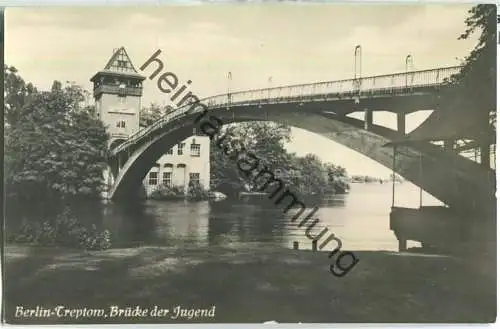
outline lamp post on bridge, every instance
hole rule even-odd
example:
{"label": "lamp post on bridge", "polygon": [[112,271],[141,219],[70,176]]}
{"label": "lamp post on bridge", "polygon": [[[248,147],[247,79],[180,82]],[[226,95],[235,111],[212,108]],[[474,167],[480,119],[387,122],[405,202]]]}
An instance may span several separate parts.
{"label": "lamp post on bridge", "polygon": [[[406,56],[405,63],[405,87],[408,88],[408,76],[409,72],[414,70],[413,65],[413,58],[411,54],[409,54]],[[410,88],[413,82],[414,81],[411,81]],[[413,78],[413,75],[412,76]]]}
{"label": "lamp post on bridge", "polygon": [[228,98],[228,107],[231,102],[231,90],[232,74],[230,70],[227,75],[228,83],[228,88],[227,86],[228,90],[227,92]]}
{"label": "lamp post on bridge", "polygon": [[272,80],[272,77],[271,75],[268,79],[268,99],[272,98],[271,97]]}
{"label": "lamp post on bridge", "polygon": [[[408,54],[405,59],[405,90],[408,91],[408,87],[409,87],[411,92],[411,90],[413,83],[413,73],[414,69],[413,64],[413,58],[411,54]],[[406,133],[406,121],[405,119],[406,113],[404,109],[400,109],[397,113],[397,130],[400,136],[404,136]],[[411,74],[411,79],[409,83],[408,78],[409,74]]]}
{"label": "lamp post on bridge", "polygon": [[[361,45],[356,45],[354,52],[354,88],[355,94],[354,99],[356,105],[360,103],[361,90],[362,80],[362,49]],[[364,130],[370,130],[373,123],[373,114],[372,110],[365,108],[364,111]]]}
{"label": "lamp post on bridge", "polygon": [[[356,45],[354,52],[354,80],[355,88],[360,89],[361,84],[362,64],[362,50],[361,45]],[[359,74],[358,72],[359,69]]]}

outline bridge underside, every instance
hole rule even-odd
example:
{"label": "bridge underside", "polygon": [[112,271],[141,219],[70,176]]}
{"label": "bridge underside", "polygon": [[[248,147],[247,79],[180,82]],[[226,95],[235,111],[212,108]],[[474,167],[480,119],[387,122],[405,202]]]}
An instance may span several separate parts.
{"label": "bridge underside", "polygon": [[[472,161],[428,143],[422,143],[400,149],[396,158],[395,171],[449,206],[464,214],[490,216],[495,210],[495,179],[494,172],[481,167]],[[333,113],[342,112],[333,108],[328,109],[329,113],[323,113],[324,107],[316,106],[309,108],[299,104],[294,105],[270,104],[263,108],[259,106],[236,106],[230,109],[216,109],[209,112],[213,116],[219,118],[226,124],[235,122],[254,121],[273,121],[304,129],[321,135],[348,147],[372,159],[389,168],[393,166],[393,149],[383,146],[396,137],[397,132],[380,126],[372,125],[369,131],[362,129],[365,122]],[[120,169],[111,193],[111,198],[118,199],[132,195],[138,190],[143,179],[152,166],[165,151],[191,135],[197,114],[191,114],[171,122],[162,130],[150,135],[148,140],[143,142],[130,155],[120,154]]]}

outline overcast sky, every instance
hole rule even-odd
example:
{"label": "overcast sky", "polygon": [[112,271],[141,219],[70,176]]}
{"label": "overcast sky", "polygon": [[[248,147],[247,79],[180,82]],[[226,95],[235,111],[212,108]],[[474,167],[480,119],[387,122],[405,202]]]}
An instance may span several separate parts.
{"label": "overcast sky", "polygon": [[[272,86],[352,78],[354,73],[354,47],[358,44],[362,45],[362,75],[384,74],[405,71],[405,56],[412,53],[415,70],[456,65],[474,46],[475,40],[456,40],[465,28],[464,20],[471,5],[361,5],[357,4],[291,5],[204,5],[150,7],[66,8],[7,8],[5,15],[6,63],[17,67],[24,79],[42,88],[50,88],[53,80],[73,81],[91,90],[90,77],[105,66],[114,48],[124,46],[137,69],[159,48],[163,51],[161,57],[169,71],[174,72],[181,82],[193,80],[190,89],[201,98],[226,92],[228,87],[227,72],[232,71],[231,90],[239,90],[267,87],[272,76]],[[289,149],[300,154],[316,153],[324,160],[345,166],[351,174],[360,173],[387,176],[388,170],[365,157],[312,133],[295,129]],[[147,80],[144,86],[143,104],[154,102],[163,103],[167,98],[159,92],[154,82]],[[385,114],[375,115],[375,123],[395,128],[395,118]],[[415,114],[408,120],[407,129],[411,130],[424,119],[427,114]]]}

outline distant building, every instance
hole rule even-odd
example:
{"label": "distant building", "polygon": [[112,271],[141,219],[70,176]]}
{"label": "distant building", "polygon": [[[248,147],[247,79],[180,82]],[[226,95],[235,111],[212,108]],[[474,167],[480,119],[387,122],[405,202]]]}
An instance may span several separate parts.
{"label": "distant building", "polygon": [[[139,120],[143,87],[142,83],[145,78],[137,72],[125,49],[122,47],[114,50],[112,55],[104,69],[96,73],[90,80],[94,85],[93,91],[97,117],[104,123],[110,136],[109,147],[114,148],[140,129]],[[165,154],[161,156],[146,176],[143,182],[148,195],[162,185],[173,187],[180,186],[186,193],[190,181],[199,182],[205,189],[209,189],[210,179],[210,139],[206,135],[198,136],[194,130],[193,136],[186,139],[169,150],[165,150]],[[114,179],[108,170],[105,174],[109,187]]]}

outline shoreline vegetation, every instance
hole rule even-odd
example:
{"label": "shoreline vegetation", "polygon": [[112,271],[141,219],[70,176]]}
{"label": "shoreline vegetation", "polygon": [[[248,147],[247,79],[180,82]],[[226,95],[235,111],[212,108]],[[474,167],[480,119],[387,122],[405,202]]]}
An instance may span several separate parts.
{"label": "shoreline vegetation", "polygon": [[[180,250],[174,247],[145,247],[114,249],[102,251],[83,251],[75,249],[7,244],[5,251],[5,276],[10,279],[5,291],[7,322],[11,324],[100,323],[136,323],[253,322],[260,323],[273,320],[279,322],[392,322],[442,323],[449,322],[470,322],[479,323],[494,322],[496,313],[495,271],[490,268],[478,271],[481,267],[472,267],[458,258],[382,251],[356,251],[362,259],[356,270],[341,280],[333,280],[324,267],[325,252],[297,251],[275,246],[250,245],[244,250],[220,246],[203,248],[187,247]],[[42,305],[46,308],[63,305],[67,308],[77,308],[82,305],[108,309],[117,303],[124,307],[132,306],[169,308],[178,305],[199,308],[215,305],[217,310],[214,319],[173,319],[161,317],[100,319],[92,318],[66,319],[56,317],[31,319],[15,318],[15,307],[19,305],[31,306]]]}
{"label": "shoreline vegetation", "polygon": [[[64,84],[56,80],[49,91],[39,91],[30,83],[24,81],[15,67],[5,65],[3,70],[6,88],[5,156],[6,198],[7,238],[9,242],[43,245],[57,245],[91,250],[112,248],[113,236],[100,222],[93,225],[83,223],[71,206],[79,200],[98,200],[105,186],[102,173],[106,166],[107,144],[109,137],[101,121],[96,118],[96,108],[85,103],[86,91],[80,86],[70,83]],[[211,152],[212,176],[209,190],[191,181],[185,192],[178,187],[157,189],[152,199],[174,199],[185,198],[190,201],[197,201],[232,197],[234,191],[253,191],[235,173],[235,165],[227,161],[225,153]],[[275,134],[266,134],[270,123],[251,123],[247,126],[229,127],[242,135],[248,127],[254,134],[246,137],[249,142],[252,137],[258,137],[258,143],[254,144],[260,154],[268,155],[275,165],[280,161],[289,159],[291,155],[282,148],[285,139],[289,137],[289,128],[284,126]],[[320,185],[317,180],[306,180],[295,175],[290,175],[290,171],[285,171],[281,176],[295,179],[306,193],[315,192],[314,187]],[[314,156],[300,160],[304,175],[313,176],[304,169],[309,168],[308,158],[316,162],[316,168],[323,169]],[[154,121],[161,112],[141,111],[142,121]],[[314,175],[325,181],[325,172],[317,171]],[[335,170],[339,169],[333,166],[324,169]]]}

